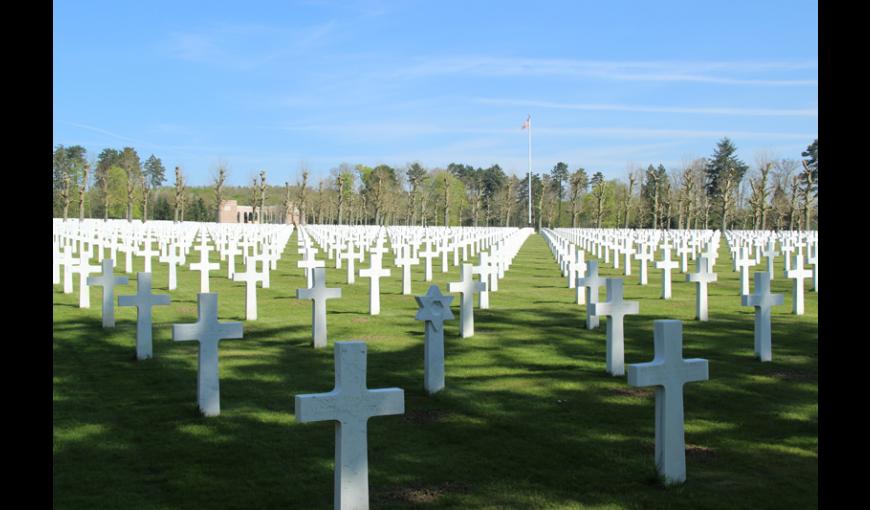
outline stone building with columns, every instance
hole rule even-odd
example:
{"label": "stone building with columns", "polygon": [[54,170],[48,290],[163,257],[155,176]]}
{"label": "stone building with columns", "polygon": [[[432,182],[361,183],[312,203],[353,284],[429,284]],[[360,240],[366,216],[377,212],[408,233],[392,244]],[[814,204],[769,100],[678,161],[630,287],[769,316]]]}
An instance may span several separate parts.
{"label": "stone building with columns", "polygon": [[[238,205],[237,200],[223,200],[221,203],[218,223],[244,223],[299,224],[299,218],[298,209],[294,206],[289,210],[285,214],[284,207],[279,205],[265,206],[261,212],[259,209],[255,211],[253,206]],[[261,214],[262,218],[258,218]]]}

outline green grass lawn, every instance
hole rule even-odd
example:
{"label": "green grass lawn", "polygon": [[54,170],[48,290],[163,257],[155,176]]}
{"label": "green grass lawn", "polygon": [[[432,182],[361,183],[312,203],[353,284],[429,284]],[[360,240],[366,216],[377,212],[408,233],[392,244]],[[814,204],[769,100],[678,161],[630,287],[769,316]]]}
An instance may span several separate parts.
{"label": "green grass lawn", "polygon": [[[783,278],[781,256],[771,291],[785,294],[785,305],[773,308],[773,362],[762,363],[753,357],[753,308],[740,306],[738,273],[734,273],[723,241],[715,270],[720,280],[709,287],[709,322],[694,321],[695,287],[675,270],[671,301],[660,300],[661,274],[650,265],[649,285],[640,287],[637,261],[625,285],[625,299],[640,300],[640,315],[625,318],[625,364],[653,360],[653,319],[683,320],[684,357],[708,359],[710,380],[685,385],[687,483],[666,489],[657,480],[654,464],[654,390],[630,388],[624,378],[605,374],[605,317],[598,330],[585,330],[584,316],[541,235],[530,236],[490,299],[491,310],[475,310],[475,336],[462,340],[458,334],[458,297],[452,302],[456,319],[445,324],[446,388],[433,397],[423,390],[423,323],[413,320],[417,307],[413,297],[401,295],[401,269],[381,282],[381,315],[368,316],[368,278],[345,286],[345,269],[328,268],[327,285],[342,287],[343,298],[327,301],[329,346],[315,351],[311,346],[311,302],[295,300],[295,289],[305,286],[293,235],[267,289],[258,289],[259,320],[244,323],[244,338],[220,342],[221,417],[201,418],[196,407],[197,343],[171,341],[171,324],[195,322],[199,272],[181,270],[171,306],[154,307],[154,359],[135,361],[135,308],[116,308],[116,329],[101,329],[101,289],[91,287],[91,309],[78,309],[78,278],[73,294],[63,295],[61,285],[54,286],[53,387],[54,508],[211,509],[332,508],[333,497],[334,423],[299,424],[294,419],[294,395],[333,389],[333,342],[356,339],[368,342],[368,388],[401,387],[405,392],[405,415],[372,418],[368,423],[371,508],[816,508],[818,492],[817,293],[805,291],[805,316],[791,315],[791,281]],[[211,278],[211,292],[218,292],[221,321],[244,321],[244,284],[227,281],[225,263]],[[446,282],[459,280],[459,267],[440,273],[440,258],[433,260],[434,282],[446,293]],[[153,291],[167,293],[167,266],[154,263]],[[413,268],[413,293],[419,295],[427,290],[422,264]],[[622,271],[602,262],[601,275],[622,277]],[[117,287],[116,294],[135,294],[135,274],[130,285]],[[143,259],[136,257],[133,270],[142,270]],[[392,254],[385,255],[385,267],[391,267]]]}

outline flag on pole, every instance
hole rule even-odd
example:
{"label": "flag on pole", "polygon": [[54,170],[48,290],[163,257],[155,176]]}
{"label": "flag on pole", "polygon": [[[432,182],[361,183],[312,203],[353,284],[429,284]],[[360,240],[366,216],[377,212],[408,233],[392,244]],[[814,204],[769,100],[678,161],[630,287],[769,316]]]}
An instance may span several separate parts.
{"label": "flag on pole", "polygon": [[529,116],[524,122],[521,128],[521,130],[523,130],[529,127],[530,118],[530,114]]}

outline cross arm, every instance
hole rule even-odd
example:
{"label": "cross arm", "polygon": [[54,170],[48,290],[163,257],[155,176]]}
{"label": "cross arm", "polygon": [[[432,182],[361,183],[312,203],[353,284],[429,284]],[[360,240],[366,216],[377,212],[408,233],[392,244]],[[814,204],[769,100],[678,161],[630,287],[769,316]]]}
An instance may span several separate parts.
{"label": "cross arm", "polygon": [[402,414],[404,413],[404,390],[399,388],[384,388],[380,389],[368,390],[368,397],[373,400],[374,408],[371,416],[380,416]]}
{"label": "cross arm", "polygon": [[708,360],[696,358],[683,360],[683,374],[682,381],[687,382],[700,381],[709,379],[709,365]]}
{"label": "cross arm", "polygon": [[302,423],[331,420],[338,420],[337,401],[338,396],[336,391],[319,394],[304,394],[295,396],[295,414],[297,421]]}

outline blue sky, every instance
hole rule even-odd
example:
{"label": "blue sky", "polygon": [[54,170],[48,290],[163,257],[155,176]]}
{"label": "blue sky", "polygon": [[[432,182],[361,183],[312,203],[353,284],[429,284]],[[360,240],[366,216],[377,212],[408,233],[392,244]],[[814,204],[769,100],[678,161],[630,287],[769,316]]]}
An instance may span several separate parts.
{"label": "blue sky", "polygon": [[777,157],[797,158],[818,133],[818,3],[801,1],[659,2],[594,1],[549,2],[297,1],[271,2],[90,2],[54,1],[53,144],[83,145],[93,159],[105,147],[135,146],[143,160],[154,153],[169,170],[180,164],[192,185],[207,185],[219,160],[229,164],[231,184],[247,184],[255,173],[266,169],[270,183],[295,182],[303,164],[319,179],[342,162],[401,166],[416,160],[429,168],[460,162],[484,167],[498,162],[507,173],[526,173],[528,137],[519,127],[531,114],[533,171],[547,171],[560,161],[614,178],[624,176],[630,165],[662,164],[673,169],[696,157],[709,156],[720,137],[729,136],[738,147],[738,156],[752,166],[759,150]]}

